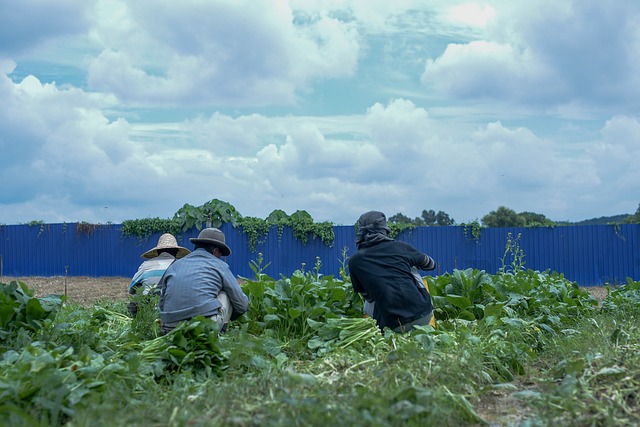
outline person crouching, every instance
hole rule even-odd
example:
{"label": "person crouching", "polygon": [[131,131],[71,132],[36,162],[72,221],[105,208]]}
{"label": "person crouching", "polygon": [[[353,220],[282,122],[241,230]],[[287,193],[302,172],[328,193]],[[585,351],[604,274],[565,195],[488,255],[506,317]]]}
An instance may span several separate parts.
{"label": "person crouching", "polygon": [[220,258],[231,255],[231,249],[226,245],[224,232],[216,228],[204,228],[197,237],[189,239],[194,245],[194,250],[188,255],[174,262],[165,272],[158,285],[161,289],[159,307],[163,333],[167,333],[174,329],[178,323],[199,316],[209,317],[217,322],[221,331],[225,331],[229,321],[237,319],[248,310],[248,300],[226,262]]}

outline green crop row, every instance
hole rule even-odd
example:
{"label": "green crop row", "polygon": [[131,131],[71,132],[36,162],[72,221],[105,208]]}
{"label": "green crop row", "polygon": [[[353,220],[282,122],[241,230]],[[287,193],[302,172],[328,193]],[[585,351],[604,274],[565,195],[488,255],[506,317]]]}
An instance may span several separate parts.
{"label": "green crop row", "polygon": [[262,258],[251,264],[256,276],[242,285],[250,300],[250,311],[221,336],[210,319],[196,318],[161,336],[156,323],[156,300],[140,300],[140,313],[134,320],[127,316],[126,302],[100,303],[87,309],[68,303],[60,295],[37,298],[22,282],[0,283],[0,416],[5,425],[57,425],[80,426],[158,425],[193,426],[224,425],[272,426],[289,425],[409,426],[430,425],[632,425],[640,422],[640,404],[636,396],[640,380],[640,331],[634,320],[639,311],[640,283],[630,279],[626,285],[612,289],[602,304],[561,274],[520,269],[493,275],[470,269],[428,278],[435,306],[436,327],[418,327],[409,334],[380,333],[372,319],[362,317],[362,300],[352,289],[346,273],[338,277],[322,275],[320,259],[311,271],[298,270],[290,277],[271,278],[263,274]]}

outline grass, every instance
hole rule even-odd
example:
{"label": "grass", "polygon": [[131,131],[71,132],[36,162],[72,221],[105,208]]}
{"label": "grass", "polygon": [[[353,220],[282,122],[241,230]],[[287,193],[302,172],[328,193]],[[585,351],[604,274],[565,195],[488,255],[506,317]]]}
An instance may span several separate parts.
{"label": "grass", "polygon": [[549,339],[537,358],[523,361],[524,373],[509,381],[500,381],[487,358],[486,332],[472,328],[455,338],[455,342],[427,352],[421,345],[398,343],[398,349],[387,352],[338,351],[324,358],[288,360],[285,367],[279,367],[271,361],[260,360],[260,353],[251,351],[252,345],[237,329],[224,339],[232,360],[237,357],[222,378],[203,381],[178,376],[169,382],[156,385],[148,384],[135,391],[114,389],[104,393],[100,400],[78,412],[70,425],[79,426],[99,425],[200,426],[224,425],[235,426],[297,426],[320,425],[349,426],[397,426],[526,425],[542,426],[627,425],[640,421],[635,393],[640,379],[637,344],[640,337],[633,317],[611,313],[596,313],[593,317],[580,319],[571,332]]}
{"label": "grass", "polygon": [[[640,328],[636,323],[640,310],[635,303],[635,292],[613,295],[616,299],[600,308],[574,302],[586,297],[566,291],[557,277],[551,277],[549,296],[542,295],[547,282],[536,275],[535,286],[524,276],[525,290],[532,288],[536,292],[515,294],[508,301],[510,317],[485,316],[482,320],[438,319],[438,329],[420,328],[408,335],[387,334],[345,346],[319,346],[315,352],[306,346],[319,330],[297,327],[301,336],[288,336],[273,329],[284,323],[255,313],[256,318],[237,323],[214,343],[226,359],[225,369],[219,376],[183,361],[181,367],[166,359],[167,353],[153,353],[145,360],[140,349],[157,338],[154,301],[141,302],[139,318],[128,320],[125,302],[101,303],[89,308],[72,305],[62,306],[53,321],[43,320],[42,327],[3,340],[0,380],[0,413],[5,425],[128,426],[457,426],[535,426],[636,425],[640,423]],[[490,287],[487,279],[473,274],[474,281],[461,277],[471,297],[457,308],[475,312],[490,305],[478,302],[490,295],[494,311],[500,301],[499,286]],[[313,305],[318,308],[323,301],[337,302],[323,295],[337,295],[343,283],[323,283],[314,285]],[[192,355],[207,355],[210,350],[195,335],[185,340],[184,349]],[[300,301],[283,292],[278,294],[298,303],[295,313],[302,313],[309,300]],[[347,296],[336,309],[352,310],[354,301]],[[306,275],[292,283],[308,291]],[[274,293],[269,308],[283,302]],[[526,310],[527,316],[517,317],[516,309]],[[452,314],[457,307],[447,306]],[[287,312],[284,305],[277,312]]]}

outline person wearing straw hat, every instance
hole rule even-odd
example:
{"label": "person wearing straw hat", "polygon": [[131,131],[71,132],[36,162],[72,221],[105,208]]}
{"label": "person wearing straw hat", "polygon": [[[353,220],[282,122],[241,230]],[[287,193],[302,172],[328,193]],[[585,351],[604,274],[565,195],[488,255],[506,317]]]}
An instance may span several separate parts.
{"label": "person wearing straw hat", "polygon": [[218,323],[221,331],[226,330],[227,324],[243,315],[248,309],[248,300],[226,262],[220,258],[231,255],[231,249],[226,245],[224,232],[216,228],[204,228],[197,237],[189,239],[194,245],[194,250],[188,255],[174,262],[165,272],[158,285],[161,289],[159,307],[163,333],[167,333],[174,329],[180,321],[185,321],[197,316],[210,317]]}
{"label": "person wearing straw hat", "polygon": [[384,213],[377,211],[370,211],[361,215],[356,225],[357,234],[356,241],[357,252],[348,259],[349,273],[353,289],[364,297],[364,313],[374,318],[382,331],[386,326],[396,332],[402,333],[411,331],[414,325],[429,325],[433,317],[433,307],[431,297],[423,282],[418,270],[433,270],[436,265],[434,260],[408,243],[394,240],[387,235],[390,231]]}
{"label": "person wearing straw hat", "polygon": [[[165,233],[160,236],[156,246],[143,253],[140,258],[145,259],[139,267],[132,279],[129,286],[129,293],[132,297],[136,295],[159,295],[160,291],[157,285],[168,266],[172,264],[175,260],[181,258],[190,253],[188,249],[178,245],[175,237],[169,233]],[[138,305],[136,301],[131,301],[128,306],[130,314],[135,317],[138,310]]]}

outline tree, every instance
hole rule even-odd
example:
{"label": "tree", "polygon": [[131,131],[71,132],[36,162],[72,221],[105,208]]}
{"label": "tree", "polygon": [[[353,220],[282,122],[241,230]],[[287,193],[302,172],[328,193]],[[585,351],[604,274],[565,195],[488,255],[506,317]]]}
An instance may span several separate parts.
{"label": "tree", "polygon": [[432,226],[439,225],[437,226],[454,225],[455,221],[446,213],[442,211],[436,212],[432,210],[423,210],[421,217],[417,217],[412,219],[402,213],[398,213],[388,218],[388,223],[401,224],[408,224],[416,227],[427,226]]}
{"label": "tree", "polygon": [[430,226],[435,225],[436,221],[436,214],[434,210],[423,210],[421,216],[423,221],[426,226]]}
{"label": "tree", "polygon": [[388,222],[392,223],[405,224],[413,224],[413,220],[410,218],[406,216],[401,213],[398,213],[388,218]]}
{"label": "tree", "polygon": [[426,226],[426,225],[424,221],[421,217],[416,217],[416,218],[412,220],[412,224],[418,227]]}
{"label": "tree", "polygon": [[520,216],[513,210],[504,206],[500,206],[496,211],[492,211],[481,219],[482,223],[485,227],[522,227],[525,225],[525,221],[524,217]]}
{"label": "tree", "polygon": [[625,223],[630,224],[640,224],[640,203],[639,205],[635,213],[636,214],[630,215],[625,219]]}
{"label": "tree", "polygon": [[436,219],[437,225],[442,226],[447,226],[454,225],[455,223],[454,219],[450,218],[448,214],[442,211],[438,211],[436,215]]}
{"label": "tree", "polygon": [[527,211],[517,214],[524,219],[525,223],[524,225],[528,227],[534,227],[551,226],[556,225],[555,222],[545,217],[545,215],[531,212],[525,212]]}

